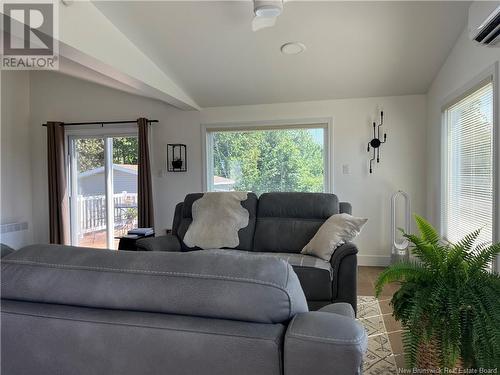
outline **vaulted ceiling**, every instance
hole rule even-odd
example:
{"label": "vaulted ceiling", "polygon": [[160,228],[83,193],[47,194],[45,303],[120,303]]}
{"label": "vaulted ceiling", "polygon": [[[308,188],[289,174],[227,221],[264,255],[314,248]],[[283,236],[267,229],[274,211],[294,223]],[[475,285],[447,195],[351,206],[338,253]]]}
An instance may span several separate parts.
{"label": "vaulted ceiling", "polygon": [[[418,94],[426,92],[459,35],[464,30],[469,3],[460,1],[340,2],[286,1],[284,11],[274,27],[252,33],[253,2],[249,1],[194,2],[148,1],[99,1],[94,4],[116,27],[201,107],[301,101],[341,98]],[[282,55],[280,45],[291,41],[303,42],[307,49],[300,55]]]}

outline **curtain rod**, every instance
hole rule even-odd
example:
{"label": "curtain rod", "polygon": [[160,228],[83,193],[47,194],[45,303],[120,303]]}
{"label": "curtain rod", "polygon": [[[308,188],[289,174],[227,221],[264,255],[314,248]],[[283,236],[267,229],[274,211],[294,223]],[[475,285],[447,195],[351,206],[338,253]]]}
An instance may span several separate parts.
{"label": "curtain rod", "polygon": [[[103,125],[118,124],[126,124],[137,123],[136,119],[131,121],[105,121],[85,122],[84,122],[62,123],[63,126],[67,126],[86,125],[100,125],[105,126]],[[147,120],[149,124],[153,123],[157,123],[160,121],[156,120]],[[42,124],[42,126],[47,126],[46,122],[45,124]]]}

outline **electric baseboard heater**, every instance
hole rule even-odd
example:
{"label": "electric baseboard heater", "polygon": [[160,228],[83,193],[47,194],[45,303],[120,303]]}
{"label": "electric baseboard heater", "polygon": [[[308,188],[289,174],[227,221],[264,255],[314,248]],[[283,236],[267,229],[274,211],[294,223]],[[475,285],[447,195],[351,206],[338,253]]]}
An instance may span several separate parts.
{"label": "electric baseboard heater", "polygon": [[[391,263],[400,262],[398,261],[408,260],[409,256],[408,250],[409,242],[405,237],[398,237],[399,228],[403,228],[406,233],[410,233],[411,219],[410,197],[406,192],[399,190],[392,195],[391,200],[391,239],[392,243],[391,258]],[[404,225],[398,225],[397,220],[397,216],[398,200],[402,199],[404,203]]]}

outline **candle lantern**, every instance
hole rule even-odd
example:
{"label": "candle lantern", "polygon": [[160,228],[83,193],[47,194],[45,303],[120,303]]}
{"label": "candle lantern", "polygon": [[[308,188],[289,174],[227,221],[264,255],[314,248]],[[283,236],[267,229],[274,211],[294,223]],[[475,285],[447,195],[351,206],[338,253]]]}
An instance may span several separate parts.
{"label": "candle lantern", "polygon": [[187,161],[186,144],[167,144],[167,172],[187,172]]}

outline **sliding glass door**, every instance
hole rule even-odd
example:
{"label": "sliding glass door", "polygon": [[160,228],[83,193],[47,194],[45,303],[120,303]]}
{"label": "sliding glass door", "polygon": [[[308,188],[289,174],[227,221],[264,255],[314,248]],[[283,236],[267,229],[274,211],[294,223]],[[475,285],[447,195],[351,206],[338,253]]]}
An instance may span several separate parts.
{"label": "sliding glass door", "polygon": [[87,136],[72,136],[68,138],[70,154],[69,165],[71,194],[70,198],[71,210],[71,240],[73,245],[98,248],[109,248],[116,249],[118,244],[118,237],[126,234],[129,229],[137,226],[137,205],[138,143],[136,135],[116,136]]}

